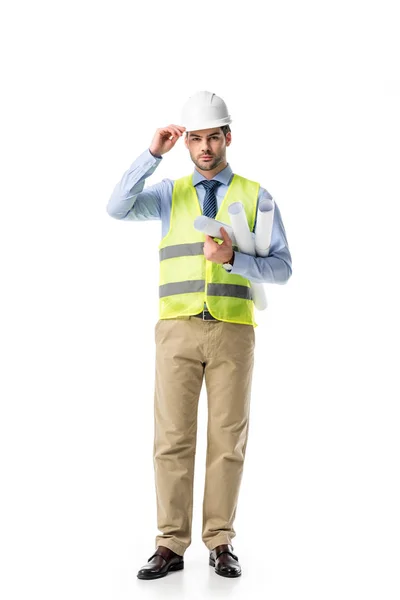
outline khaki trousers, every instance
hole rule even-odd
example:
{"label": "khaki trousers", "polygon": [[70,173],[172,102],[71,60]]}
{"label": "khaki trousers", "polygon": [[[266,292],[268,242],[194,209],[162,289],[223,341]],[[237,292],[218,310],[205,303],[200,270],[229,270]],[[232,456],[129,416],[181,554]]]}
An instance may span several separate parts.
{"label": "khaki trousers", "polygon": [[254,358],[255,334],[253,326],[219,321],[206,321],[192,316],[158,320],[155,328],[156,356],[154,406],[154,464],[158,528],[162,534],[156,536],[155,544],[165,546],[182,556],[191,543],[194,470],[196,443],[198,402],[204,376],[206,384],[208,411],[206,468],[203,509],[202,539],[209,550],[220,544],[230,544],[236,534],[233,526],[236,510],[248,436],[251,387]]}

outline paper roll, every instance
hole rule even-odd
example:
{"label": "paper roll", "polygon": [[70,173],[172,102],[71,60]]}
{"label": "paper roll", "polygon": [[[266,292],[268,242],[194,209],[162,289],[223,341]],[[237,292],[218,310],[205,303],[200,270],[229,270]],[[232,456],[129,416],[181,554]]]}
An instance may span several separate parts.
{"label": "paper roll", "polygon": [[256,255],[264,257],[268,255],[271,242],[272,230],[273,224],[275,203],[274,203],[273,199],[265,199],[259,203],[255,233],[255,247]]}
{"label": "paper roll", "polygon": [[[232,242],[232,244],[238,248],[238,245],[232,226],[225,223],[203,215],[197,217],[194,221],[194,225],[195,229],[213,237],[223,240],[220,230],[221,226],[225,228]],[[251,232],[251,235],[255,244],[255,233]]]}
{"label": "paper roll", "polygon": [[[239,250],[244,253],[254,256],[256,255],[255,246],[255,238],[249,228],[243,205],[241,202],[234,202],[228,207],[228,211],[232,225],[233,232],[238,243]],[[263,284],[260,284],[250,281],[252,295],[255,307],[259,310],[264,310],[267,306],[267,301]]]}
{"label": "paper roll", "polygon": [[202,232],[215,238],[223,239],[221,235],[220,228],[221,226],[225,228],[232,242],[232,244],[237,245],[237,242],[233,230],[231,226],[224,223],[216,220],[212,218],[203,215],[197,217],[194,221],[194,226],[197,230]]}
{"label": "paper roll", "polygon": [[241,252],[252,255],[255,255],[255,238],[251,234],[242,202],[235,202],[228,206],[228,210],[234,234]]}

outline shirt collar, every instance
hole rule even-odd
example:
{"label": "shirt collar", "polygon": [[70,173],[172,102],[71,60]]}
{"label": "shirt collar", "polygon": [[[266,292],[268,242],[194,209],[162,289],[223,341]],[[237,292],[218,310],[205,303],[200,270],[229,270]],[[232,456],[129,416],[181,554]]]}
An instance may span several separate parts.
{"label": "shirt collar", "polygon": [[[228,186],[232,176],[232,170],[228,162],[226,167],[213,177],[213,180],[217,180],[223,184]],[[202,181],[206,179],[195,167],[193,174],[192,179],[193,186],[195,186]]]}

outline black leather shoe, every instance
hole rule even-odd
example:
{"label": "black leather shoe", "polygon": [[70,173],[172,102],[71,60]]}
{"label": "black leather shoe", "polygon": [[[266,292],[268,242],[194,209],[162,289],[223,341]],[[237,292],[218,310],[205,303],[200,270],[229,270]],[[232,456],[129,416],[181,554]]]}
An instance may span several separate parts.
{"label": "black leather shoe", "polygon": [[218,545],[211,551],[209,559],[209,565],[215,567],[215,572],[221,576],[230,577],[236,577],[241,575],[241,568],[237,556],[233,552],[233,547],[229,544]]}
{"label": "black leather shoe", "polygon": [[183,556],[177,554],[168,548],[163,546],[158,546],[154,554],[148,559],[148,563],[141,568],[137,573],[137,577],[141,579],[153,579],[163,577],[167,575],[169,571],[176,571],[184,568]]}

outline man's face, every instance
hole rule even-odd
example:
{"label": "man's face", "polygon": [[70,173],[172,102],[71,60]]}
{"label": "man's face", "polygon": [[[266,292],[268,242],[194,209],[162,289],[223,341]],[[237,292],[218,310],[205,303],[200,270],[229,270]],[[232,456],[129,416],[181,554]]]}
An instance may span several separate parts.
{"label": "man's face", "polygon": [[[188,147],[192,161],[193,161],[198,169],[205,171],[213,170],[222,162],[226,161],[226,147],[230,145],[231,141],[231,133],[228,131],[226,139],[220,127],[193,131],[190,131],[185,139],[185,145]],[[207,161],[206,156],[211,157]]]}

